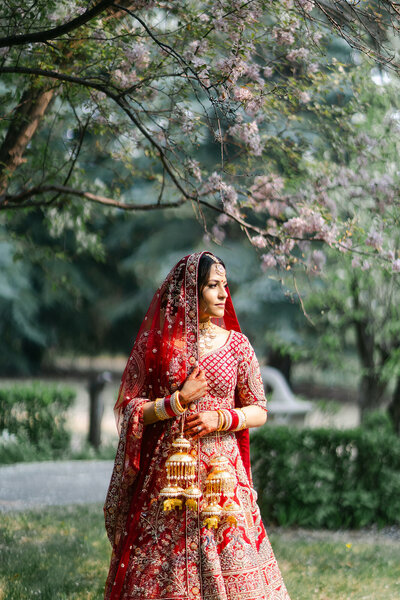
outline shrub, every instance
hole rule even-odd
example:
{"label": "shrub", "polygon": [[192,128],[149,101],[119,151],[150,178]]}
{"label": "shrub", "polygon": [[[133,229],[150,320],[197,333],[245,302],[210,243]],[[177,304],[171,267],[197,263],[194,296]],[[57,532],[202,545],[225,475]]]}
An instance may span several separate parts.
{"label": "shrub", "polygon": [[0,462],[13,462],[17,460],[30,460],[38,458],[56,458],[62,455],[70,446],[70,433],[66,428],[67,411],[70,407],[75,397],[75,391],[69,388],[37,383],[27,385],[16,385],[0,389]]}
{"label": "shrub", "polygon": [[377,418],[372,426],[350,430],[308,429],[301,430],[281,426],[261,428],[252,435],[252,453],[255,484],[259,492],[259,505],[266,521],[284,525],[294,525],[306,527],[355,528],[375,524],[379,525],[400,524],[400,440]]}

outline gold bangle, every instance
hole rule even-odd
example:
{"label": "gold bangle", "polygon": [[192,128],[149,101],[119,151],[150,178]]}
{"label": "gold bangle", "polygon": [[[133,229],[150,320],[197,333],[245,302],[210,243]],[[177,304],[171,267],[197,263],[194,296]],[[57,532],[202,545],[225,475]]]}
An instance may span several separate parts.
{"label": "gold bangle", "polygon": [[161,414],[158,412],[158,408],[157,403],[158,402],[162,399],[159,398],[156,398],[155,402],[154,400],[154,412],[158,420],[162,420]]}
{"label": "gold bangle", "polygon": [[186,410],[186,408],[183,408],[180,402],[179,397],[179,392],[178,389],[175,393],[174,391],[174,400],[172,403],[180,414],[183,414]]}
{"label": "gold bangle", "polygon": [[241,412],[243,416],[243,421],[241,425],[240,430],[242,430],[246,428],[247,426],[247,419],[246,414],[242,408],[238,408],[237,410]]}
{"label": "gold bangle", "polygon": [[223,411],[224,410],[218,410],[219,415],[220,413],[221,419],[221,423],[219,428],[218,431],[222,431],[225,429],[226,425],[226,417]]}

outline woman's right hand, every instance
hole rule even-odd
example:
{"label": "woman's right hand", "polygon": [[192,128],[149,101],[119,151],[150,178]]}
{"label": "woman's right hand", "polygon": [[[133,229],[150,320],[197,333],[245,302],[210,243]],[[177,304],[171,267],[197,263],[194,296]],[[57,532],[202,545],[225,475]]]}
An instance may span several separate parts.
{"label": "woman's right hand", "polygon": [[179,393],[180,401],[182,405],[187,405],[190,403],[200,399],[207,391],[208,384],[205,376],[205,372],[198,367],[197,366],[185,381],[182,388]]}

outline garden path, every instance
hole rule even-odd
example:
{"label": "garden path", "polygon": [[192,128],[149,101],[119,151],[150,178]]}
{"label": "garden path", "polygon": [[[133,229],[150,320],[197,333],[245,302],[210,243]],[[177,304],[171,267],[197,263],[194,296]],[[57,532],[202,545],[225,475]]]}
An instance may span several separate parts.
{"label": "garden path", "polygon": [[40,508],[48,506],[95,503],[104,501],[110,479],[113,462],[96,460],[76,460],[74,461],[52,461],[14,464],[0,467],[0,512],[6,512]]}

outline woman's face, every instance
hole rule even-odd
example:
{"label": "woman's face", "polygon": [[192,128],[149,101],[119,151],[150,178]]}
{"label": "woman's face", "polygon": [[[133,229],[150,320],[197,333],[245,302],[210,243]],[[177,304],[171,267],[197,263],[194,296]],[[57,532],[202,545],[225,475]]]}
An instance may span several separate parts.
{"label": "woman's face", "polygon": [[214,263],[211,267],[208,280],[200,295],[199,308],[199,320],[204,321],[211,317],[221,318],[224,315],[226,299],[228,295],[226,290],[227,284],[226,274],[225,270],[221,264]]}

